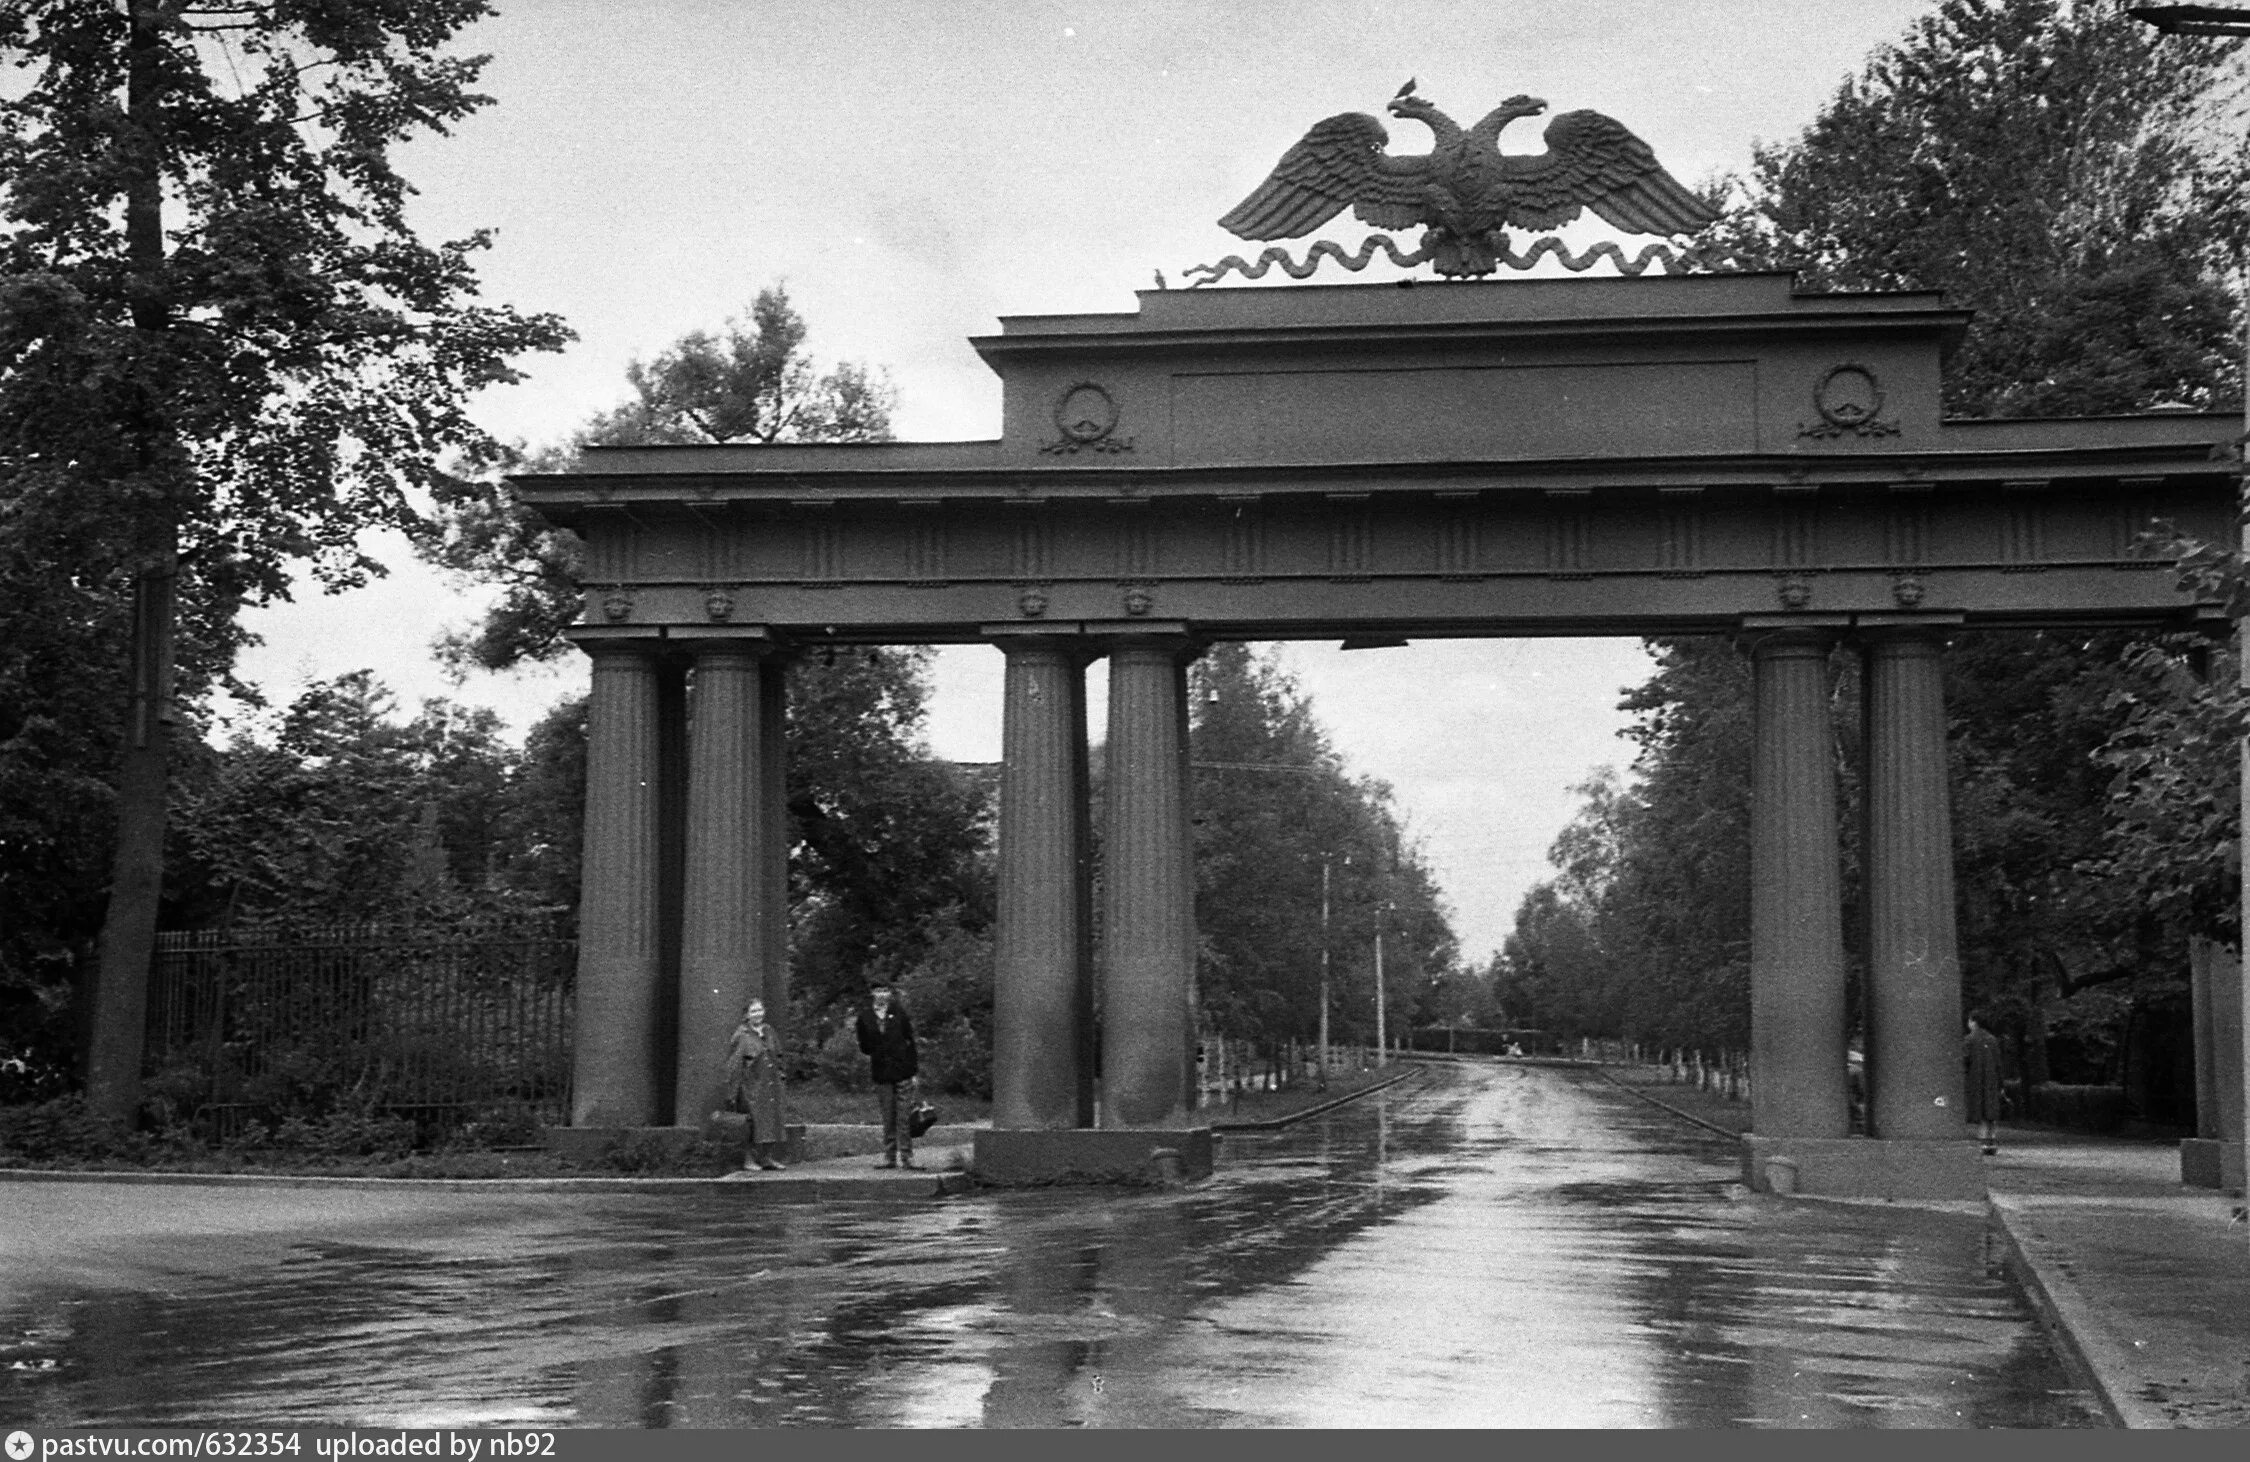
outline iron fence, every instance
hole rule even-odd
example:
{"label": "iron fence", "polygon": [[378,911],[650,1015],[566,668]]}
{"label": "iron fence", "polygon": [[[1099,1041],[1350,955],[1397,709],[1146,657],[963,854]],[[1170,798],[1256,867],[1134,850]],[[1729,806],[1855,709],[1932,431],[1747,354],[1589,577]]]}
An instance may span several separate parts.
{"label": "iron fence", "polygon": [[411,1118],[428,1127],[483,1120],[564,1123],[568,1115],[576,943],[552,920],[513,918],[424,926],[378,923],[319,926],[262,926],[159,934],[149,1009],[147,1052],[149,1092],[222,1132],[245,1120],[319,1115],[342,1106]]}

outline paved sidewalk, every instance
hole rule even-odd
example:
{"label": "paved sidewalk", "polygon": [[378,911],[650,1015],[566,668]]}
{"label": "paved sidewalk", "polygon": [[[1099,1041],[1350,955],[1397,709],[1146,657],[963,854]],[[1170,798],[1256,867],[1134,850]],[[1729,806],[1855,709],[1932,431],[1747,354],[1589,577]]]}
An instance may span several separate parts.
{"label": "paved sidewalk", "polygon": [[2063,1348],[2086,1372],[2095,1390],[2121,1425],[2137,1428],[2226,1428],[2250,1426],[2250,1224],[2240,1220],[2243,1198],[2181,1185],[2176,1144],[2102,1139],[2042,1130],[2002,1128],[1997,1156],[1987,1160],[1990,1203],[2026,1291]]}
{"label": "paved sidewalk", "polygon": [[967,1146],[917,1148],[914,1168],[883,1168],[877,1156],[863,1154],[798,1161],[781,1171],[738,1171],[716,1181],[723,1184],[740,1184],[764,1190],[784,1198],[901,1198],[934,1197],[966,1191],[973,1185],[966,1170],[971,1150]]}

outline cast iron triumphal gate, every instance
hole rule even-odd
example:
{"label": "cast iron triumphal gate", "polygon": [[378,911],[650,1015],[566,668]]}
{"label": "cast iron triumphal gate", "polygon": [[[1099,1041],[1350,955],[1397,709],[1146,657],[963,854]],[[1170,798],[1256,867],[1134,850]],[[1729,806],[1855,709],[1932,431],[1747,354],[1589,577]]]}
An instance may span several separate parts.
{"label": "cast iron triumphal gate", "polygon": [[[1929,294],[1807,295],[1783,274],[1145,292],[1135,314],[1013,318],[974,344],[1005,382],[999,441],[866,446],[672,447],[592,451],[583,474],[518,479],[531,503],[587,540],[587,613],[572,634],[593,660],[574,1122],[585,1127],[696,1121],[716,1104],[722,1038],[759,977],[770,1010],[786,1010],[780,662],[811,645],[990,642],[1006,655],[993,1132],[977,1163],[997,1175],[1141,1165],[1157,1144],[1208,1161],[1190,1106],[1194,942],[1183,702],[1184,665],[1209,640],[1718,632],[1740,636],[1755,664],[1752,1176],[1787,1155],[1807,1192],[1981,1192],[1961,1118],[1960,1021],[1940,659],[1949,632],[1973,626],[2188,624],[2211,618],[2132,545],[2153,519],[2216,538],[2232,530],[2231,419],[2182,413],[2091,420],[1942,422],[1940,358],[1967,318]],[[1865,649],[1868,686],[1869,1138],[1847,1137],[1845,985],[1826,654],[1847,639]],[[1084,670],[1105,657],[1110,677],[1098,1111],[1096,1115]]]}

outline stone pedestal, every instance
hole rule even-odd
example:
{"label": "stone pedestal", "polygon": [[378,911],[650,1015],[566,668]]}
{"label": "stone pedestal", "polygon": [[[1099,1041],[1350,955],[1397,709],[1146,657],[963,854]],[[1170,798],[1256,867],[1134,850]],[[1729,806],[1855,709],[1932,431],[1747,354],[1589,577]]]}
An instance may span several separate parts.
{"label": "stone pedestal", "polygon": [[1849,1130],[1845,992],[1833,739],[1830,731],[1826,636],[1794,630],[1767,634],[1752,645],[1755,681],[1753,758],[1751,955],[1753,1126],[1763,1136],[1845,1137]]}
{"label": "stone pedestal", "polygon": [[2189,1186],[2240,1189],[2245,1183],[2244,1160],[2243,991],[2240,965],[2235,950],[2212,940],[2192,940],[2190,951],[2196,1070],[2197,1136],[2181,1142],[2181,1181]]}
{"label": "stone pedestal", "polygon": [[979,1129],[975,1134],[972,1170],[978,1181],[1002,1186],[1083,1183],[1112,1183],[1163,1186],[1173,1181],[1192,1181],[1209,1175],[1213,1165],[1213,1138],[1209,1127],[1146,1129],[1104,1127],[1100,1129],[1056,1130]]}
{"label": "stone pedestal", "polygon": [[1961,991],[1956,943],[1954,889],[1940,645],[1932,633],[1900,629],[1873,634],[1866,657],[1866,852],[1869,911],[1868,1060],[1870,1131],[1875,1138],[1942,1141],[1964,1137]]}
{"label": "stone pedestal", "polygon": [[1192,1073],[1193,881],[1187,800],[1184,666],[1188,651],[1183,641],[1127,641],[1111,647],[1103,915],[1101,1126],[1114,1129],[1183,1128],[1190,1124],[1189,1091]]}
{"label": "stone pedestal", "polygon": [[[1941,1200],[1982,1200],[1987,1192],[1983,1160],[1976,1144],[1965,1140],[1889,1140],[1873,1138],[1775,1138],[1747,1133],[1742,1140],[1741,1167],[1743,1184],[1758,1192],[1792,1191],[1799,1195],[1850,1198]],[[1792,1176],[1787,1183],[1777,1182],[1769,1167],[1782,1166]]]}
{"label": "stone pedestal", "polygon": [[573,1124],[592,1127],[640,1127],[657,1117],[660,1019],[661,979],[659,868],[659,723],[656,667],[652,658],[630,647],[589,645],[593,663],[588,716],[588,751],[573,1083]]}
{"label": "stone pedestal", "polygon": [[998,849],[994,1037],[994,1122],[1005,1129],[1075,1128],[1092,1124],[1092,976],[1087,957],[1090,931],[1084,675],[1080,650],[1051,642],[1012,640],[1000,644],[1007,661]]}

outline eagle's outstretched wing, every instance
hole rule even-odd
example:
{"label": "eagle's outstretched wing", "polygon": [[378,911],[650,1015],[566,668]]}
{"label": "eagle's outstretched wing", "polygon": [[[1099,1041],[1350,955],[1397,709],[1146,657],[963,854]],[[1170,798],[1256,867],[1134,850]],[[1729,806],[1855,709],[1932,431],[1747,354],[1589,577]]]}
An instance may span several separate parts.
{"label": "eagle's outstretched wing", "polygon": [[1615,227],[1642,234],[1689,233],[1715,220],[1718,213],[1661,167],[1648,145],[1615,119],[1586,109],[1555,115],[1543,134],[1549,150],[1537,156],[1503,155],[1501,172],[1480,201],[1485,208],[1503,213],[1506,225],[1534,230],[1561,227],[1587,208]]}
{"label": "eagle's outstretched wing", "polygon": [[1430,168],[1428,157],[1392,157],[1383,152],[1389,135],[1378,119],[1363,113],[1343,113],[1318,122],[1284,156],[1264,182],[1218,222],[1241,238],[1256,240],[1296,238],[1315,230],[1349,205],[1362,220],[1381,228],[1407,228],[1423,220],[1425,188]]}

